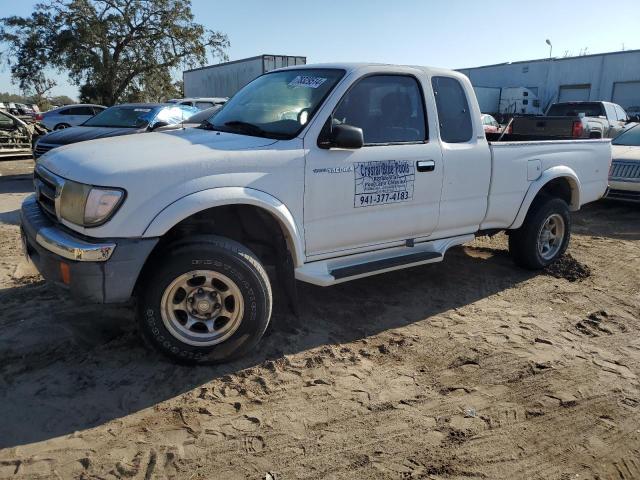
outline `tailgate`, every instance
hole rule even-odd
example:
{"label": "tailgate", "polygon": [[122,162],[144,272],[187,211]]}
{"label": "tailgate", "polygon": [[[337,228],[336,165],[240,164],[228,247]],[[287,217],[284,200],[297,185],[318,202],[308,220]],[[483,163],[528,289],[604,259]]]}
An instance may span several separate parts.
{"label": "tailgate", "polygon": [[518,135],[527,135],[544,136],[562,138],[572,138],[573,132],[573,125],[577,118],[571,117],[517,117],[513,119],[512,128],[512,133]]}

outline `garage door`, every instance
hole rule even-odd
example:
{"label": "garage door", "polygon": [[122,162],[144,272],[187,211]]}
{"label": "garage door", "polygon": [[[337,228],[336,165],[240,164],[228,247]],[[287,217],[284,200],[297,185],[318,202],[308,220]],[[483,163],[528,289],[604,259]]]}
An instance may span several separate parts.
{"label": "garage door", "polygon": [[640,106],[640,81],[636,81],[632,82],[620,82],[614,83],[612,102],[621,105],[624,109],[633,106]]}
{"label": "garage door", "polygon": [[590,84],[584,84],[582,85],[566,85],[560,86],[559,97],[558,102],[584,101],[588,101],[590,98]]}

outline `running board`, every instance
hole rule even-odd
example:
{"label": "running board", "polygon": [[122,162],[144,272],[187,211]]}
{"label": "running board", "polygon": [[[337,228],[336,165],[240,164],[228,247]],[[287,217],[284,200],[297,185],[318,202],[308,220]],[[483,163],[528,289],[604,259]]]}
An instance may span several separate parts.
{"label": "running board", "polygon": [[430,261],[441,261],[443,256],[442,254],[435,252],[423,252],[393,257],[361,264],[343,267],[330,270],[330,274],[337,280],[368,274],[374,274],[379,271],[408,265]]}
{"label": "running board", "polygon": [[443,260],[445,253],[450,247],[472,241],[475,239],[473,233],[454,237],[416,243],[412,246],[400,245],[388,248],[351,254],[322,260],[310,261],[299,266],[295,270],[295,276],[297,280],[320,286],[328,286],[348,281],[410,267],[439,262]]}

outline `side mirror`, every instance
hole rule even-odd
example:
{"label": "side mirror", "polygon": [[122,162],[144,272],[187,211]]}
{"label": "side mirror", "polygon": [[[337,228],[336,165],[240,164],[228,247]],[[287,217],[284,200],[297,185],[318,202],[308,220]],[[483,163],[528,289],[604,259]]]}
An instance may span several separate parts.
{"label": "side mirror", "polygon": [[363,130],[360,128],[344,124],[339,125],[334,125],[331,132],[327,134],[327,138],[318,144],[323,148],[333,148],[356,149],[362,148],[364,144]]}

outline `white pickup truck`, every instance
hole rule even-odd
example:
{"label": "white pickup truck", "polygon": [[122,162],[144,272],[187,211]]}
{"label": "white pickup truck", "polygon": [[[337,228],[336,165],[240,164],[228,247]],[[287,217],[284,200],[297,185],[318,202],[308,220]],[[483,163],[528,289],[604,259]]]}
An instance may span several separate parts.
{"label": "white pickup truck", "polygon": [[[145,338],[163,353],[181,362],[220,362],[239,356],[257,344],[271,319],[273,281],[278,281],[294,306],[296,280],[327,286],[380,273],[441,261],[449,248],[473,240],[475,236],[507,230],[511,254],[518,265],[533,269],[543,268],[564,253],[570,238],[570,212],[604,196],[611,159],[610,140],[552,141],[488,143],[473,89],[467,77],[452,71],[432,68],[365,64],[326,64],[277,70],[261,76],[238,92],[218,113],[198,128],[90,141],[56,149],[38,159],[35,174],[35,193],[22,205],[22,231],[26,251],[45,278],[68,287],[72,295],[110,304],[136,298],[140,330]],[[276,266],[270,279],[263,265]]]}

